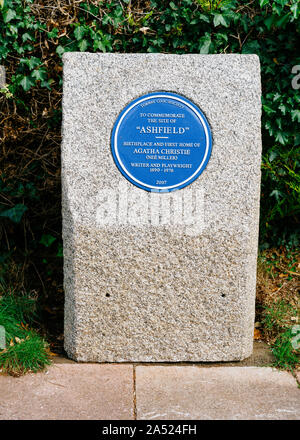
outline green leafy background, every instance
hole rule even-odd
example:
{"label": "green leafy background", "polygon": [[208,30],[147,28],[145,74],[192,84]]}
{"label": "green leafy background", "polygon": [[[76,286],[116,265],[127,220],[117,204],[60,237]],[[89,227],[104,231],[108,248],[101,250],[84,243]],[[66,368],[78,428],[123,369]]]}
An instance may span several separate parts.
{"label": "green leafy background", "polygon": [[[60,143],[62,83],[62,54],[67,51],[112,52],[158,52],[184,54],[189,53],[211,54],[216,53],[256,53],[260,58],[262,73],[262,102],[263,150],[260,237],[260,248],[283,245],[290,247],[299,244],[299,202],[300,88],[299,23],[300,7],[299,0],[205,1],[197,0],[151,1],[92,1],[74,2],[50,0],[0,0],[0,63],[5,66],[7,85],[1,89],[0,99],[1,117],[1,196],[0,219],[1,227],[0,282],[2,290],[19,287],[37,290],[44,312],[49,304],[53,310],[62,308],[62,253],[60,201]],[[51,312],[47,320],[51,322]]]}

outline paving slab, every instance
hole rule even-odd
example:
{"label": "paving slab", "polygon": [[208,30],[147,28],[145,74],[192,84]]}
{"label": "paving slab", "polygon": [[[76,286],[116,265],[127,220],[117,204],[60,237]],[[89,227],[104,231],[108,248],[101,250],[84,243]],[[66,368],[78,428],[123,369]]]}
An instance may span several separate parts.
{"label": "paving slab", "polygon": [[133,367],[129,365],[107,365],[61,363],[52,365],[45,373],[29,374],[19,378],[0,375],[0,420],[109,420],[113,419],[124,420],[133,419]]}
{"label": "paving slab", "polygon": [[284,419],[291,420],[300,419],[300,391],[295,380],[290,373],[278,371],[268,367],[217,367],[205,368],[197,366],[136,366],[136,388],[137,418],[144,420],[206,420],[236,420],[240,419],[255,420],[279,420]]}

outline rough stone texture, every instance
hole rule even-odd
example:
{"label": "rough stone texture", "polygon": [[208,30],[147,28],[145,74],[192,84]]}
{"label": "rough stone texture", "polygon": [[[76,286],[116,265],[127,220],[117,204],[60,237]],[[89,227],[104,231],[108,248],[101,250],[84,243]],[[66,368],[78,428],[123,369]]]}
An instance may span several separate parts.
{"label": "rough stone texture", "polygon": [[300,390],[291,374],[267,368],[249,367],[224,367],[202,368],[191,366],[180,367],[172,366],[137,366],[136,371],[136,380],[137,418],[148,420],[184,420],[204,420],[208,419],[217,420],[241,420],[245,419],[250,420],[300,420]]}
{"label": "rough stone texture", "polygon": [[133,419],[133,367],[129,365],[81,365],[69,363],[60,363],[52,366],[44,373],[31,374],[18,378],[0,375],[0,420],[112,420],[116,419],[123,420]]}
{"label": "rough stone texture", "polygon": [[243,366],[247,367],[252,366],[261,367],[263,366],[268,367],[274,363],[275,358],[269,346],[265,343],[261,341],[253,341],[253,350],[251,355],[243,360],[235,361],[227,361],[223,363],[219,361],[206,363],[207,362],[197,362],[197,366],[204,366],[208,367],[219,366],[217,367],[224,366],[228,366],[239,367]]}
{"label": "rough stone texture", "polygon": [[[195,55],[66,53],[64,59],[63,128],[62,163],[64,262],[66,299],[65,308],[65,348],[71,358],[81,361],[223,361],[244,359],[252,353],[259,207],[261,142],[260,125],[260,79],[259,58],[254,55]],[[97,221],[97,211],[104,189],[110,189],[109,201],[115,201],[123,216],[132,216],[138,219],[145,215],[151,195],[127,182],[114,164],[110,149],[110,134],[117,116],[127,103],[143,94],[159,90],[179,93],[194,101],[204,112],[211,126],[213,137],[212,155],[205,171],[192,185],[173,193],[180,197],[193,191],[203,193],[202,217],[203,227],[199,233],[189,234],[186,226],[174,225],[168,220],[165,225],[155,226],[148,217],[144,226],[119,225],[113,222],[104,226]],[[115,195],[120,182],[130,193],[128,213],[124,211],[124,197]],[[166,218],[168,194],[158,194],[160,205],[157,209],[161,218]],[[114,217],[113,208],[108,207],[108,216]],[[184,202],[184,209],[188,209],[188,202]]]}

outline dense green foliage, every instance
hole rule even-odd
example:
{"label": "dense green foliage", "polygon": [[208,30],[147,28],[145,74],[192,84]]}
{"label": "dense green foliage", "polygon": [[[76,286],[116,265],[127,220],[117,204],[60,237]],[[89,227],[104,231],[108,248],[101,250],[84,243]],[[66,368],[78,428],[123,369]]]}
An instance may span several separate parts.
{"label": "dense green foliage", "polygon": [[293,329],[291,328],[285,332],[279,335],[274,344],[272,348],[272,351],[275,358],[274,366],[278,368],[284,369],[288,369],[292,371],[299,366],[300,356],[300,349],[294,349],[291,343],[294,336]]}
{"label": "dense green foliage", "polygon": [[0,97],[2,140],[2,180],[0,188],[2,195],[0,213],[2,225],[2,245],[0,281],[4,290],[8,282],[5,275],[5,266],[13,259],[16,273],[20,275],[26,288],[38,288],[46,302],[50,291],[61,291],[61,259],[59,149],[60,141],[62,73],[62,56],[65,51],[199,53],[203,54],[222,53],[256,53],[260,57],[262,72],[262,97],[263,155],[260,241],[262,248],[274,245],[298,245],[299,213],[300,78],[295,75],[300,72],[295,66],[300,66],[300,59],[297,49],[300,45],[300,0],[261,0],[241,1],[215,0],[131,1],[127,0],[85,1],[78,3],[32,0],[0,0],[2,18],[0,22],[0,61],[7,69],[7,86]]}
{"label": "dense green foliage", "polygon": [[39,336],[37,332],[29,328],[29,324],[34,318],[35,301],[27,297],[15,297],[11,295],[6,295],[0,299],[0,325],[5,328],[6,346],[5,350],[0,350],[0,369],[4,372],[14,375],[18,375],[23,374],[29,371],[35,372],[41,370],[50,364],[49,355],[45,341]]}

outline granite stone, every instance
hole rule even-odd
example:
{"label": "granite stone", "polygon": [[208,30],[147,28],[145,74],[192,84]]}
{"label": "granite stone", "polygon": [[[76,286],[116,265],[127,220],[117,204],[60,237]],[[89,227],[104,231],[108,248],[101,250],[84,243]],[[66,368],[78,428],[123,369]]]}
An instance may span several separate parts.
{"label": "granite stone", "polygon": [[[64,57],[62,170],[65,309],[65,348],[69,356],[78,361],[103,362],[224,361],[241,360],[251,355],[253,342],[256,266],[259,216],[261,143],[261,92],[259,58],[255,55],[202,55],[65,53]],[[110,137],[115,120],[125,106],[139,96],[156,91],[167,91],[180,94],[192,101],[203,111],[211,127],[213,142],[211,157],[205,170],[191,185],[172,193],[149,193],[129,183],[115,166],[110,147]]]}

